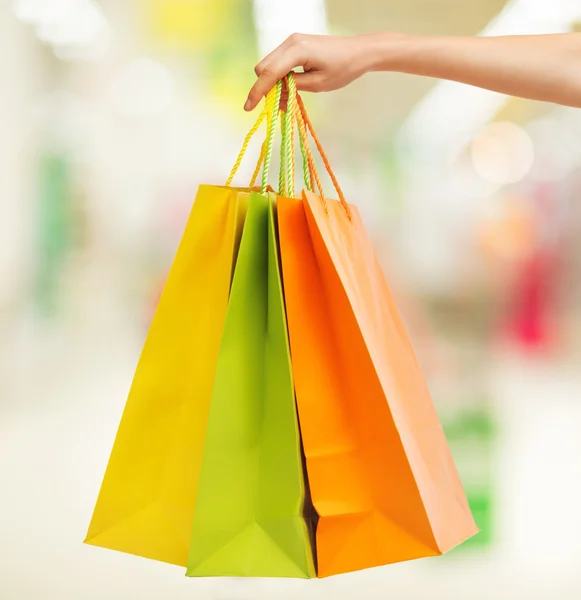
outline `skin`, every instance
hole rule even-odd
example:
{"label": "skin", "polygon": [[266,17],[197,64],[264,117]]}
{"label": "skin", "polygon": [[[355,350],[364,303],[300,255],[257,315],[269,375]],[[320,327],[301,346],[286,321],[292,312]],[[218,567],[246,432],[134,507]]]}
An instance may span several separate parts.
{"label": "skin", "polygon": [[321,36],[294,34],[259,63],[255,69],[257,80],[250,92],[244,108],[248,111],[253,110],[272,87],[290,71],[298,68],[304,71],[296,73],[297,89],[309,92],[325,92],[340,89],[367,73],[381,71],[405,73],[459,82],[513,96],[581,108],[581,33],[522,36],[476,37],[411,36],[392,33],[378,33],[354,36]]}

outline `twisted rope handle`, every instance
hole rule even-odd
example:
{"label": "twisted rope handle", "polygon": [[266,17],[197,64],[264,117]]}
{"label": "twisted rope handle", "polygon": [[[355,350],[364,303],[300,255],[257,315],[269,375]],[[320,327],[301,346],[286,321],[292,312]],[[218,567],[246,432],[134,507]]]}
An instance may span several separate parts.
{"label": "twisted rope handle", "polygon": [[[304,126],[304,122],[297,107],[295,110],[295,120],[298,126],[300,147],[302,158],[303,174],[306,190],[313,191],[314,183],[314,178],[307,154],[308,140],[306,140],[306,130]],[[302,122],[302,130],[300,127]]]}
{"label": "twisted rope handle", "polygon": [[328,212],[328,205],[309,144],[308,135],[310,133],[336,190],[341,204],[350,221],[353,215],[342,191],[308,115],[302,99],[296,89],[295,75],[291,72],[285,79],[288,91],[288,105],[285,115],[279,115],[279,109],[282,92],[282,80],[267,95],[264,109],[247,135],[235,164],[226,183],[229,186],[238,170],[252,138],[265,118],[267,119],[267,135],[262,146],[259,160],[255,169],[250,186],[254,186],[262,165],[263,167],[261,191],[266,194],[268,187],[268,176],[272,158],[273,146],[277,118],[281,116],[281,162],[279,178],[279,194],[294,197],[295,156],[294,147],[294,124],[297,124],[303,167],[305,186],[309,191],[317,190],[320,196],[326,212]]}
{"label": "twisted rope handle", "polygon": [[266,194],[268,187],[268,177],[272,156],[274,136],[276,129],[276,123],[279,113],[279,109],[282,92],[282,83],[280,80],[276,86],[269,94],[274,94],[274,106],[272,112],[272,118],[267,129],[267,140],[262,179],[261,193]]}
{"label": "twisted rope handle", "polygon": [[262,145],[261,150],[260,156],[254,171],[250,184],[249,188],[254,188],[256,184],[257,179],[263,164],[266,153],[267,145],[267,139],[265,139]]}
{"label": "twisted rope handle", "polygon": [[301,149],[303,153],[303,166],[306,186],[309,191],[313,191],[317,188],[326,212],[328,212],[328,206],[327,201],[324,195],[322,186],[312,153],[309,146],[307,132],[303,115],[297,102],[295,113],[295,118],[298,128],[301,141]]}
{"label": "twisted rope handle", "polygon": [[285,137],[289,134],[285,126],[285,120],[283,110],[279,110],[279,114],[281,125],[280,127],[281,131],[280,158],[279,179],[279,183],[278,190],[280,195],[286,196],[287,182],[285,159],[286,146],[285,143]]}
{"label": "twisted rope handle", "polygon": [[[310,120],[300,94],[297,91],[296,98],[297,104],[303,123],[307,128],[313,139],[327,171],[332,181],[342,206],[350,221],[352,218],[352,213],[349,205],[347,202],[325,152]],[[323,195],[317,171],[311,156],[309,161],[322,198],[326,207],[327,205]],[[299,130],[301,126],[301,121],[299,121]],[[307,149],[307,155],[311,152]]]}
{"label": "twisted rope handle", "polygon": [[[262,122],[267,115],[268,102],[266,102],[265,107],[261,113],[253,126],[248,133],[244,141],[235,163],[226,182],[226,186],[230,186],[235,176],[239,169],[248,148],[250,141],[262,123]],[[257,166],[257,170],[259,170],[261,162],[261,160]]]}
{"label": "twisted rope handle", "polygon": [[[290,139],[289,143],[290,149],[289,165],[292,176],[290,180],[289,195],[294,198],[295,195],[295,175],[296,171],[295,148],[295,133],[293,125],[293,116],[295,108],[294,106],[290,112]],[[294,84],[294,77],[293,82]]]}
{"label": "twisted rope handle", "polygon": [[287,110],[283,113],[282,122],[282,135],[280,153],[279,194],[285,196],[290,197],[294,197],[295,193],[295,157],[294,134],[295,113],[296,105],[296,86],[293,73],[291,73],[284,79],[288,92]]}
{"label": "twisted rope handle", "polygon": [[260,157],[256,166],[250,185],[253,188],[261,168],[264,164],[262,183],[262,191],[266,194],[267,187],[268,171],[270,167],[274,135],[276,127],[276,121],[282,88],[282,83],[279,82],[275,88],[269,92],[266,98],[264,108],[251,129],[248,133],[244,141],[236,161],[226,182],[226,186],[230,186],[235,176],[238,171],[248,148],[250,141],[266,117],[267,123],[267,136],[262,145]]}
{"label": "twisted rope handle", "polygon": [[[265,138],[262,145],[261,150],[260,156],[258,161],[250,183],[250,187],[253,188],[255,185],[266,155],[268,140],[269,139]],[[274,101],[275,97],[273,93],[266,96],[264,112],[266,113],[267,123],[267,130],[270,125],[270,120],[272,117],[272,113],[274,106]]]}

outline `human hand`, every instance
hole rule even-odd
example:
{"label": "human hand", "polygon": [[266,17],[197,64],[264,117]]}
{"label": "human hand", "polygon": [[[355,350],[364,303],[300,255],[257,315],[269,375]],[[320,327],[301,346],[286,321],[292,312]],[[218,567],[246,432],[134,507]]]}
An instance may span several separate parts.
{"label": "human hand", "polygon": [[[264,96],[293,69],[303,67],[304,73],[295,73],[297,89],[313,92],[332,91],[345,86],[369,71],[392,71],[458,82],[509,95],[577,107],[581,107],[581,84],[578,76],[581,56],[581,33],[543,35],[484,37],[410,36],[393,32],[381,32],[349,37],[320,36],[296,34],[292,36],[259,63],[255,69],[258,79],[252,88],[245,106],[246,111],[253,110]],[[284,109],[284,98],[280,105]]]}
{"label": "human hand", "polygon": [[284,77],[295,68],[302,67],[304,72],[295,74],[297,90],[313,92],[331,91],[344,87],[367,72],[371,68],[372,45],[372,36],[363,35],[348,37],[294,34],[259,63],[254,70],[258,78],[250,92],[244,108],[248,111],[253,110],[267,93]]}

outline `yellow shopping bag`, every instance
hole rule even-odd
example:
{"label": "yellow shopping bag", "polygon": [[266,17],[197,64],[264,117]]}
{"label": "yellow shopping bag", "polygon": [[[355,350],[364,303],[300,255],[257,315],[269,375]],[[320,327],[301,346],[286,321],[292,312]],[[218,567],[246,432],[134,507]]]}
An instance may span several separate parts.
{"label": "yellow shopping bag", "polygon": [[234,264],[245,215],[248,195],[234,189],[201,185],[141,355],[87,536],[87,543],[183,566],[187,564],[195,499],[215,369],[225,317]]}
{"label": "yellow shopping bag", "polygon": [[247,211],[250,192],[266,154],[266,142],[249,189],[229,187],[251,137],[275,107],[275,96],[271,92],[267,105],[249,134],[225,187],[204,185],[200,187],[141,355],[85,542],[91,544],[182,566],[187,566],[193,518],[219,349],[222,338],[233,274]]}

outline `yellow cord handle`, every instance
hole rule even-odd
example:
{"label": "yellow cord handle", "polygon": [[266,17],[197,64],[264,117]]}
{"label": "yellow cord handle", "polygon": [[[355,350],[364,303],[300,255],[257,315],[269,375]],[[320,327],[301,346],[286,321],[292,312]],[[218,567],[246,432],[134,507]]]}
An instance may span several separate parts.
{"label": "yellow cord handle", "polygon": [[[281,194],[294,194],[294,123],[297,125],[303,158],[306,188],[318,191],[326,211],[328,211],[328,205],[309,144],[308,137],[309,132],[314,141],[326,169],[338,194],[339,200],[350,220],[352,213],[311,122],[302,99],[296,88],[293,72],[289,74],[285,79],[289,95],[287,113],[281,116],[281,122],[283,137],[281,145],[281,169],[279,181]],[[253,136],[266,117],[267,123],[267,135],[262,145],[260,156],[249,187],[254,187],[263,163],[262,190],[265,194],[275,129],[275,121],[279,116],[279,105],[283,82],[279,82],[267,95],[264,107],[257,120],[247,135],[226,184],[230,186],[239,168]]]}
{"label": "yellow cord handle", "polygon": [[[267,123],[267,131],[271,129],[272,116],[276,95],[276,86],[266,97],[264,107],[253,126],[247,134],[236,161],[225,184],[226,186],[230,186],[241,165],[243,159],[246,153],[251,140],[260,127],[266,117]],[[267,153],[268,145],[268,136],[262,146],[260,157],[251,181],[250,187],[254,187],[257,178]]]}

